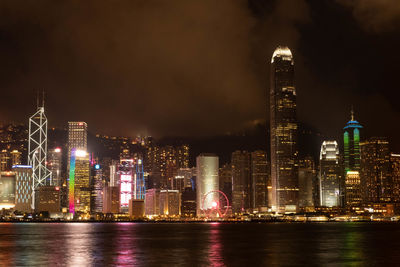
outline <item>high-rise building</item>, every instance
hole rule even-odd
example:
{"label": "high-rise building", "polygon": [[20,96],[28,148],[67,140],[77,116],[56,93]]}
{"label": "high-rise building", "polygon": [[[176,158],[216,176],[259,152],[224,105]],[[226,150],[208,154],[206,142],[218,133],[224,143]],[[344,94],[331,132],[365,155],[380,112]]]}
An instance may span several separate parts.
{"label": "high-rise building", "polygon": [[223,165],[219,170],[219,190],[223,192],[227,197],[230,203],[232,203],[232,167],[230,163]]}
{"label": "high-rise building", "polygon": [[146,188],[146,175],[144,171],[144,167],[142,157],[137,157],[136,155],[135,160],[135,185],[136,187],[134,191],[133,199],[142,200],[146,199],[145,198]]}
{"label": "high-rise building", "polygon": [[117,186],[106,186],[104,187],[103,196],[103,213],[113,213],[115,214],[120,212],[120,194],[119,187]]}
{"label": "high-rise building", "polygon": [[359,207],[362,202],[362,191],[361,186],[360,175],[358,171],[347,171],[345,181],[345,187],[346,193],[345,195],[346,207],[350,208],[355,207]]}
{"label": "high-rise building", "polygon": [[12,169],[15,174],[15,209],[22,212],[28,212],[32,211],[32,195],[33,183],[32,170],[32,166],[26,165],[14,165]]}
{"label": "high-rise building", "polygon": [[51,212],[60,212],[61,207],[60,196],[60,187],[58,186],[42,186],[37,189],[39,191],[38,194],[39,198],[36,198],[35,211],[38,212],[44,212],[42,211]]}
{"label": "high-rise building", "polygon": [[77,150],[87,151],[87,126],[86,122],[68,122],[68,139],[67,143],[68,155],[68,170],[69,170],[71,155],[71,151],[74,147]]}
{"label": "high-rise building", "polygon": [[180,192],[177,190],[160,190],[159,201],[159,203],[160,215],[169,216],[179,216],[180,214]]}
{"label": "high-rise building", "polygon": [[366,203],[387,202],[391,201],[392,191],[390,153],[389,143],[386,138],[378,137],[374,137],[360,143],[361,157],[361,169],[360,174],[363,197],[363,202]]}
{"label": "high-rise building", "polygon": [[16,183],[15,178],[16,180],[15,172],[8,171],[6,172],[0,172],[0,209],[10,209],[15,207],[15,203],[16,199],[15,194],[16,192],[15,187]]}
{"label": "high-rise building", "polygon": [[91,169],[92,174],[91,177],[91,199],[90,201],[91,207],[90,209],[91,213],[101,213],[103,210],[103,194],[105,183],[103,178],[103,174],[101,165],[99,164],[94,164]]}
{"label": "high-rise building", "polygon": [[351,119],[344,128],[344,165],[345,175],[349,171],[360,171],[360,131],[363,127],[361,126],[359,122],[354,119],[354,113],[352,109],[351,114]]}
{"label": "high-rise building", "polygon": [[201,210],[207,210],[213,207],[212,206],[213,202],[218,202],[218,199],[212,199],[212,197],[205,199],[206,194],[210,192],[219,190],[219,179],[218,175],[219,165],[219,157],[213,154],[208,154],[204,153],[199,155],[196,159],[197,176],[196,177],[196,196],[197,200],[196,202],[197,206],[197,210],[196,212],[198,217],[204,214]]}
{"label": "high-rise building", "polygon": [[309,156],[299,160],[299,171],[298,169],[299,177],[299,207],[304,209],[309,208],[314,206],[313,195],[313,184],[316,176],[315,164],[313,159]]}
{"label": "high-rise building", "polygon": [[392,190],[392,202],[399,203],[400,203],[400,154],[391,154],[390,157],[391,170]]}
{"label": "high-rise building", "polygon": [[320,154],[320,171],[319,175],[320,195],[320,205],[322,206],[329,207],[340,206],[341,184],[343,172],[340,161],[339,147],[337,141],[324,141],[322,144]]}
{"label": "high-rise building", "polygon": [[63,183],[61,175],[62,163],[62,153],[61,148],[57,147],[58,148],[51,149],[48,153],[48,163],[47,165],[52,174],[51,181],[50,185],[57,186],[62,186]]}
{"label": "high-rise building", "polygon": [[127,213],[129,210],[129,201],[132,197],[134,195],[135,187],[135,180],[134,182],[135,174],[135,169],[133,159],[122,159],[121,158],[120,163],[118,166],[118,170],[117,172],[119,177],[120,195],[120,212]]}
{"label": "high-rise building", "polygon": [[68,185],[69,185],[69,212],[74,213],[76,211],[88,213],[90,210],[90,165],[89,154],[83,150],[78,150],[72,147],[71,154]]}
{"label": "high-rise building", "polygon": [[10,171],[13,165],[20,165],[21,163],[21,155],[22,153],[17,150],[15,150],[9,151],[5,149],[0,152],[0,171]]}
{"label": "high-rise building", "polygon": [[231,161],[232,171],[232,212],[236,214],[245,213],[250,211],[251,207],[251,154],[246,151],[236,151],[232,153]]}
{"label": "high-rise building", "polygon": [[182,193],[181,194],[181,216],[184,217],[191,218],[196,217],[196,191],[191,187],[186,187]]}
{"label": "high-rise building", "polygon": [[262,212],[267,211],[267,203],[268,199],[267,186],[267,182],[269,174],[269,171],[266,151],[255,151],[251,153],[251,190],[252,202],[251,200],[253,212],[255,211]]}
{"label": "high-rise building", "polygon": [[296,111],[296,91],[294,83],[294,62],[292,54],[288,47],[280,46],[274,51],[271,62],[271,66],[270,109],[270,131],[271,153],[271,171],[272,193],[272,201],[271,206],[272,210],[278,213],[288,213],[297,211],[299,190],[298,185],[298,161],[297,139],[298,127]]}
{"label": "high-rise building", "polygon": [[140,219],[144,217],[145,213],[145,206],[144,199],[130,199],[129,204],[129,217],[132,219]]}
{"label": "high-rise building", "polygon": [[160,213],[159,202],[160,194],[160,190],[156,189],[152,188],[154,189],[149,189],[146,191],[145,200],[145,215],[148,216],[158,216]]}
{"label": "high-rise building", "polygon": [[46,166],[47,158],[47,118],[44,112],[44,106],[42,102],[42,106],[38,106],[36,113],[32,115],[29,119],[29,130],[28,153],[28,165],[32,166],[33,185],[32,192],[33,195],[32,200],[32,208],[34,208],[35,202],[35,192],[38,186],[50,185],[51,173]]}

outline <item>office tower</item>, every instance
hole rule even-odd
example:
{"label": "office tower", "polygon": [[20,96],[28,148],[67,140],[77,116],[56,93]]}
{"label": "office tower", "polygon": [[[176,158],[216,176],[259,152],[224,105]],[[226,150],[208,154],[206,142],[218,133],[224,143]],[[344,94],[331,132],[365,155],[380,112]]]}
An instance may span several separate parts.
{"label": "office tower", "polygon": [[61,148],[58,147],[53,149],[49,150],[48,155],[48,163],[47,165],[52,174],[51,181],[50,185],[57,186],[62,186],[63,183],[61,175],[62,161],[62,153]]}
{"label": "office tower", "polygon": [[175,177],[174,188],[172,189],[180,190],[182,193],[184,189],[188,187],[192,187],[191,183],[191,179],[195,174],[196,171],[195,168],[180,168],[179,170],[178,168],[177,174]]}
{"label": "office tower", "polygon": [[197,176],[196,177],[196,186],[197,208],[196,212],[198,217],[204,215],[203,211],[213,208],[212,207],[213,202],[218,202],[218,199],[209,198],[205,199],[206,194],[210,192],[219,190],[219,179],[218,175],[219,165],[219,159],[217,155],[211,154],[204,154],[199,155],[196,159]]}
{"label": "office tower", "polygon": [[34,208],[35,202],[35,191],[38,186],[49,185],[51,177],[51,172],[47,169],[46,165],[47,159],[47,119],[44,112],[44,106],[42,102],[42,106],[38,106],[36,113],[32,115],[29,119],[29,129],[28,152],[28,165],[32,166],[33,185],[32,192],[33,195],[32,200],[32,208]]}
{"label": "office tower", "polygon": [[67,164],[68,172],[70,167],[71,151],[74,147],[77,150],[87,151],[87,126],[86,122],[68,122],[68,139],[67,143],[68,155],[68,166]]}
{"label": "office tower", "polygon": [[360,175],[358,171],[347,171],[345,179],[345,187],[346,193],[345,195],[346,207],[352,208],[353,207],[359,207],[362,201],[362,191],[361,186]]}
{"label": "office tower", "polygon": [[129,200],[135,195],[136,189],[136,181],[134,180],[136,171],[134,164],[133,159],[120,159],[120,163],[119,163],[117,172],[119,177],[120,199],[120,212],[125,213],[129,212]]}
{"label": "office tower", "polygon": [[12,169],[15,174],[15,209],[22,212],[32,212],[32,193],[33,183],[32,170],[32,166],[26,165],[14,165]]}
{"label": "office tower", "polygon": [[349,171],[360,171],[360,131],[363,127],[361,126],[359,122],[354,119],[354,113],[352,109],[351,114],[351,119],[344,128],[344,165],[345,175]]}
{"label": "office tower", "polygon": [[272,210],[278,213],[288,213],[297,211],[299,190],[298,185],[298,167],[297,159],[298,155],[297,144],[297,134],[298,130],[296,110],[296,92],[294,82],[294,62],[292,54],[288,47],[280,46],[274,51],[271,62],[271,68],[270,109],[270,130],[271,152],[271,172],[272,194],[272,201],[271,206]]}
{"label": "office tower", "polygon": [[320,154],[320,170],[319,174],[320,194],[320,205],[322,206],[329,207],[340,206],[340,194],[342,175],[343,171],[341,167],[340,160],[339,147],[337,141],[324,141],[322,144]]}
{"label": "office tower", "polygon": [[11,170],[9,168],[10,157],[8,151],[5,149],[0,152],[0,171],[7,171]]}
{"label": "office tower", "polygon": [[82,150],[78,150],[73,147],[70,153],[71,155],[69,173],[69,213],[75,213],[76,211],[88,213],[90,210],[90,166],[89,155],[86,151]]}
{"label": "office tower", "polygon": [[392,202],[399,203],[400,201],[400,154],[391,154],[390,157],[391,170],[392,190]]}
{"label": "office tower", "polygon": [[314,160],[309,156],[299,160],[299,167],[298,171],[299,179],[299,207],[304,209],[305,208],[309,208],[314,206],[313,195],[313,183],[317,175],[316,173]]}
{"label": "office tower", "polygon": [[139,200],[143,200],[145,199],[146,187],[146,176],[144,170],[143,161],[141,157],[136,156],[135,159],[135,183],[136,187],[134,192],[133,199]]}
{"label": "office tower", "polygon": [[15,172],[12,172],[8,171],[6,172],[0,172],[0,209],[10,209],[15,207],[15,200],[16,202],[15,194],[16,190],[15,189],[16,181]]}
{"label": "office tower", "polygon": [[20,151],[16,150],[12,150],[10,153],[11,162],[11,166],[17,165],[21,165],[22,163],[21,159],[22,153]]}
{"label": "office tower", "polygon": [[232,203],[232,167],[230,163],[228,163],[224,165],[219,169],[219,190],[223,192],[227,196],[230,203]]}
{"label": "office tower", "polygon": [[251,153],[251,192],[252,200],[251,202],[253,211],[263,212],[267,212],[267,199],[268,201],[267,186],[268,174],[269,170],[267,160],[267,156],[266,151],[255,151]]}
{"label": "office tower", "polygon": [[159,201],[160,216],[161,215],[168,216],[179,216],[180,214],[180,192],[177,190],[160,190]]}
{"label": "office tower", "polygon": [[35,212],[47,212],[51,213],[56,212],[60,212],[61,208],[60,195],[60,187],[58,186],[42,186],[35,189],[39,191],[37,195],[35,207]]}
{"label": "office tower", "polygon": [[251,208],[251,154],[246,151],[236,151],[232,153],[231,161],[232,171],[232,212],[238,214],[248,212]]}
{"label": "office tower", "polygon": [[160,190],[156,189],[152,188],[154,189],[149,189],[146,191],[145,200],[145,215],[148,216],[158,216],[160,213],[159,204]]}
{"label": "office tower", "polygon": [[181,216],[184,217],[188,218],[192,218],[196,217],[196,191],[191,187],[187,187],[183,189],[185,190],[181,193]]}
{"label": "office tower", "polygon": [[103,210],[103,196],[104,184],[102,168],[99,164],[94,164],[91,169],[92,174],[91,177],[91,199],[90,201],[91,207],[90,209],[91,213],[101,213]]}
{"label": "office tower", "polygon": [[103,196],[103,213],[111,213],[116,214],[120,212],[120,188],[117,186],[106,186],[104,187]]}
{"label": "office tower", "polygon": [[140,219],[144,217],[145,213],[145,206],[144,199],[130,199],[129,204],[129,212],[128,212],[130,219]]}
{"label": "office tower", "polygon": [[391,200],[392,192],[392,188],[390,168],[390,154],[389,143],[386,138],[378,137],[374,137],[360,143],[361,157],[361,169],[360,174],[363,197],[363,203],[389,202]]}

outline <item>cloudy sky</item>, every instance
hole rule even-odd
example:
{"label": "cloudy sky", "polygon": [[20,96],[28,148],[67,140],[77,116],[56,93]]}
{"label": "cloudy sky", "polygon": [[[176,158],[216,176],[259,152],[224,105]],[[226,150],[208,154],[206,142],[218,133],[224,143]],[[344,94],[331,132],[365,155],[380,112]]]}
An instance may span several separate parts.
{"label": "cloudy sky", "polygon": [[118,135],[133,135],[141,133],[157,136],[174,135],[212,135],[241,130],[255,122],[268,120],[267,97],[270,58],[275,47],[280,44],[289,46],[295,56],[299,120],[312,126],[322,133],[334,137],[339,136],[353,106],[358,120],[365,126],[365,136],[388,136],[396,149],[400,152],[400,107],[399,103],[400,41],[400,5],[397,0],[323,0],[307,1],[281,0],[277,1],[255,0],[198,0],[76,1],[2,0],[0,4],[0,83],[1,93],[0,120],[24,122],[36,107],[35,95],[38,90],[46,90],[46,110],[51,126],[65,126],[67,121],[78,120],[87,121],[90,131]]}

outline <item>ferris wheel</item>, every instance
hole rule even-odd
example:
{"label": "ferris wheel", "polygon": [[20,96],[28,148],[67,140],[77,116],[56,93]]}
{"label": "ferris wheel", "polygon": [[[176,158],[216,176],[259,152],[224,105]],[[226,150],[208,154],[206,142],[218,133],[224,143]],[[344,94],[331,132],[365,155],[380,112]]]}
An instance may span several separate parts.
{"label": "ferris wheel", "polygon": [[202,200],[201,208],[202,212],[205,217],[219,218],[224,217],[226,216],[229,208],[229,201],[227,197],[222,191],[218,190],[208,191],[203,197]]}

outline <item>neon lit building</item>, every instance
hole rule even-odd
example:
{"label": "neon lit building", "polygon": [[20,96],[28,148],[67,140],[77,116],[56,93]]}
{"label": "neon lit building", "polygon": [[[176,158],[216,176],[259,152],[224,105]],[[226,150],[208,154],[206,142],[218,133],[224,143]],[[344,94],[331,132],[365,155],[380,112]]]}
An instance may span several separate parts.
{"label": "neon lit building", "polygon": [[142,159],[138,158],[136,158],[135,163],[135,170],[136,170],[135,174],[135,178],[136,190],[135,188],[133,199],[145,200],[146,189],[145,176],[143,163]]}
{"label": "neon lit building", "polygon": [[342,175],[343,171],[341,167],[340,160],[339,147],[337,141],[324,141],[321,146],[320,157],[320,171],[319,175],[320,193],[320,205],[326,207],[332,207],[340,205],[340,194]]}
{"label": "neon lit building", "polygon": [[196,159],[196,165],[197,171],[196,184],[197,216],[202,216],[201,210],[206,210],[212,208],[212,203],[220,201],[217,199],[207,198],[207,202],[205,202],[203,207],[202,200],[207,193],[211,191],[219,190],[219,159],[217,155],[211,154],[200,154]]}
{"label": "neon lit building", "polygon": [[33,187],[32,166],[26,165],[15,165],[11,168],[15,174],[16,179],[15,182],[15,209],[22,212],[31,212],[32,210],[31,203],[32,205],[32,189]]}
{"label": "neon lit building", "polygon": [[298,156],[297,143],[298,127],[296,111],[296,91],[294,83],[294,62],[292,54],[289,48],[285,46],[278,46],[274,52],[271,61],[271,66],[270,109],[270,132],[271,154],[271,170],[272,200],[270,204],[272,210],[278,213],[287,213],[296,212],[298,208],[299,195],[298,174]]}
{"label": "neon lit building", "polygon": [[86,213],[90,211],[90,164],[89,155],[86,151],[73,148],[71,151],[69,178],[68,185],[69,183],[69,212],[74,213],[77,211]]}
{"label": "neon lit building", "polygon": [[129,202],[132,197],[136,195],[136,189],[135,176],[136,172],[133,159],[121,159],[118,167],[118,171],[117,171],[119,179],[120,197],[120,212],[125,213],[129,212]]}
{"label": "neon lit building", "polygon": [[67,142],[68,150],[68,169],[70,165],[71,154],[71,150],[74,148],[78,150],[81,150],[86,151],[87,149],[87,126],[86,122],[68,122],[68,144]]}
{"label": "neon lit building", "polygon": [[344,128],[344,164],[345,174],[349,171],[360,171],[360,131],[363,127],[361,126],[359,122],[354,119],[354,113],[352,109],[351,114],[351,119]]}

